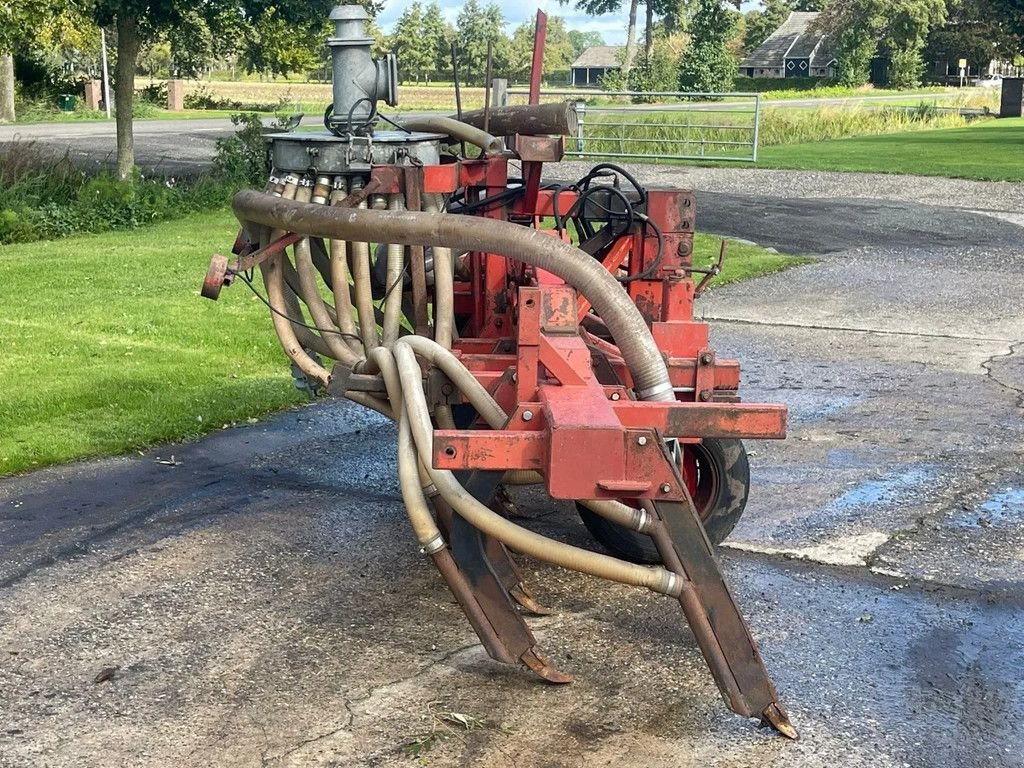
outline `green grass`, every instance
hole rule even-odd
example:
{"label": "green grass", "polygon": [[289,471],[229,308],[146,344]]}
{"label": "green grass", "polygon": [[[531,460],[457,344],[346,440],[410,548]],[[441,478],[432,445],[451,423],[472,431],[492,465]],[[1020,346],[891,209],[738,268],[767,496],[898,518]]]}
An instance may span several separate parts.
{"label": "green grass", "polygon": [[198,290],[211,252],[229,249],[237,229],[232,216],[224,210],[139,230],[0,247],[0,350],[0,475],[85,457],[118,454],[159,442],[189,438],[302,401],[291,384],[287,365],[262,304],[240,284],[225,292],[216,304],[199,297]]}
{"label": "green grass", "polygon": [[[708,234],[696,233],[694,239],[694,265],[703,267],[712,265],[717,261],[722,240],[727,241],[727,251],[722,272],[709,283],[709,288],[735,283],[813,262],[811,258],[784,254],[755,245]],[[694,280],[699,282],[702,276],[694,274]]]}
{"label": "green grass", "polygon": [[1024,118],[979,121],[962,128],[928,130],[769,147],[759,151],[758,167],[812,170],[897,173],[999,181],[1024,181]]}
{"label": "green grass", "polygon": [[[224,291],[216,304],[199,297],[198,290],[211,252],[225,252],[233,240],[237,224],[227,211],[218,211],[135,230],[0,247],[0,350],[0,474],[5,475],[86,457],[121,454],[165,441],[188,439],[301,402],[304,398],[292,387],[287,362],[274,334],[265,307],[240,283]],[[783,269],[807,261],[732,242],[724,273],[712,285],[724,284]],[[708,264],[717,257],[720,238],[697,234],[695,256],[698,264]]]}

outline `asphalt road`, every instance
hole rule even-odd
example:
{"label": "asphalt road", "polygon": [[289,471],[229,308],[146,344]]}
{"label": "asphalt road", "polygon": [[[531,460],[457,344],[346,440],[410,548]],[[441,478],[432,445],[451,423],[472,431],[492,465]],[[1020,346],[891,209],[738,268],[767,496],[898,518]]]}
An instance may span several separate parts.
{"label": "asphalt road", "polygon": [[[553,616],[530,621],[545,652],[578,682],[556,689],[489,660],[409,532],[394,478],[394,430],[380,418],[347,403],[320,403],[184,446],[166,446],[145,456],[80,463],[0,482],[0,766],[393,766],[415,765],[415,744],[426,764],[518,766],[868,766],[885,768],[1019,766],[1024,744],[1024,467],[1024,333],[1022,228],[996,217],[957,209],[848,195],[836,198],[765,196],[750,176],[750,194],[700,193],[698,228],[816,255],[813,265],[710,292],[699,304],[720,354],[742,359],[746,400],[786,403],[792,414],[788,440],[748,444],[754,483],[747,512],[723,552],[723,564],[802,739],[789,743],[726,711],[678,611],[665,599],[525,561],[527,577]],[[567,507],[520,490],[524,525],[569,542],[590,545],[582,525]],[[466,729],[444,713],[465,714]]]}

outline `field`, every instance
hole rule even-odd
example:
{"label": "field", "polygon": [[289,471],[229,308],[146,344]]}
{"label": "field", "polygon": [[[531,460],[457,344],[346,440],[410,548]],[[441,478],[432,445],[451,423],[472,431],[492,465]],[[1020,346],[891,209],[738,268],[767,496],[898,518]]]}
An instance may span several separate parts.
{"label": "field", "polygon": [[962,128],[841,139],[764,148],[759,157],[759,165],[763,167],[817,170],[895,173],[942,176],[983,180],[1024,182],[1024,118],[980,121]]}
{"label": "field", "polygon": [[[216,304],[197,296],[210,253],[226,251],[233,239],[236,225],[229,212],[219,211],[135,230],[0,247],[0,282],[5,288],[5,311],[0,318],[0,379],[6,383],[0,392],[0,476],[90,456],[120,454],[164,441],[186,439],[301,402],[263,304],[240,284],[226,290]],[[805,262],[749,245],[733,244],[721,283],[744,279]],[[695,255],[699,263],[708,264],[718,252],[718,239],[699,235]]]}

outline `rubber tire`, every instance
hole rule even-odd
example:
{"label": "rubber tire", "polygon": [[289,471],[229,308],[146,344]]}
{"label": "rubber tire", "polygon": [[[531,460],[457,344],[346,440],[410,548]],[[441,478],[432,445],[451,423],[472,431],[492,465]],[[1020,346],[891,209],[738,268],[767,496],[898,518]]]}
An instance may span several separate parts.
{"label": "rubber tire", "polygon": [[[717,546],[732,532],[744,511],[749,493],[750,479],[749,461],[741,440],[717,440],[709,439],[697,444],[687,445],[685,449],[693,451],[698,465],[698,486],[694,499],[710,541]],[[635,563],[656,564],[663,562],[650,537],[608,521],[577,502],[576,506],[585,526],[594,538],[616,556]]]}

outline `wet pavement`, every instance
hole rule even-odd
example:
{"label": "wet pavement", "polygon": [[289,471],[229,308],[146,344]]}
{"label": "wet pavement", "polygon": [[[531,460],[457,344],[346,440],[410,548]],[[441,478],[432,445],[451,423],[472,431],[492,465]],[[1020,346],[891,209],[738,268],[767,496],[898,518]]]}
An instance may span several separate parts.
{"label": "wet pavement", "polygon": [[[488,660],[429,562],[417,553],[394,482],[394,430],[384,420],[347,403],[319,404],[148,455],[71,465],[0,481],[0,766],[400,766],[410,765],[579,766],[1020,766],[1024,744],[1024,476],[1024,388],[1023,229],[997,219],[924,206],[834,200],[780,201],[766,219],[745,196],[720,194],[700,197],[700,228],[815,254],[816,264],[712,292],[701,304],[720,354],[743,361],[745,399],[787,403],[792,413],[788,440],[748,444],[754,482],[748,511],[723,551],[723,565],[802,740],[789,743],[726,711],[676,606],[663,598],[525,561],[529,581],[555,615],[531,620],[542,649],[578,682],[555,688]],[[529,527],[565,541],[593,546],[571,509],[522,490],[515,492]]]}

